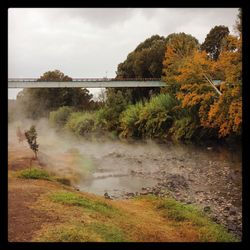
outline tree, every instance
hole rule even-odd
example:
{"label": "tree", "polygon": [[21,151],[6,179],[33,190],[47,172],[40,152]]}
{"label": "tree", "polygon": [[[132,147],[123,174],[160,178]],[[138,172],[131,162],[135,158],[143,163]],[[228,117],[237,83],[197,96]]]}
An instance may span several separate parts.
{"label": "tree", "polygon": [[194,37],[190,35],[188,35],[184,33],[174,33],[170,35],[169,34],[167,45],[165,51],[165,55],[163,63],[162,78],[169,86],[170,87],[162,88],[162,92],[171,92],[174,94],[177,92],[180,86],[178,76],[180,74],[179,70],[182,66],[183,62],[185,61],[188,56],[193,54],[194,50],[198,48],[199,46],[198,40]]}
{"label": "tree", "polygon": [[[93,108],[92,94],[89,94],[89,90],[80,88],[36,88],[32,89],[25,89],[17,95],[17,100],[23,108],[24,113],[30,118],[35,119],[44,116],[48,116],[49,112],[57,109],[62,106],[70,106],[77,110],[87,110]],[[72,78],[64,74],[58,70],[45,72],[37,81],[72,81]]]}
{"label": "tree", "polygon": [[228,27],[221,25],[220,26],[216,26],[210,30],[205,39],[205,40],[201,46],[201,49],[206,51],[209,55],[212,60],[217,60],[221,51],[221,49],[223,42],[224,38],[229,34],[229,30]]}
{"label": "tree", "polygon": [[[116,79],[132,78],[161,78],[162,68],[163,67],[162,63],[165,51],[166,42],[167,40],[162,36],[154,35],[143,42],[139,44],[133,52],[129,53],[125,61],[119,64],[117,70],[116,74],[117,74]],[[145,99],[149,99],[152,93],[159,93],[159,88],[119,88],[118,90],[125,95],[128,90],[131,94],[131,102],[134,103],[140,100]]]}
{"label": "tree", "polygon": [[[225,39],[224,43],[217,61],[215,61],[209,58],[205,51],[201,51],[197,49],[185,57],[178,61],[178,64],[175,69],[174,74],[170,75],[172,81],[178,83],[179,87],[176,93],[177,99],[181,101],[181,107],[188,110],[189,114],[193,114],[193,119],[195,119],[197,125],[207,129],[206,133],[207,137],[211,136],[226,137],[233,135],[241,135],[242,112],[242,48],[241,36],[237,37],[230,35],[228,35]],[[221,95],[218,95],[204,77],[204,74],[211,79],[215,79],[216,76],[220,76],[221,83],[220,88]]]}
{"label": "tree", "polygon": [[37,159],[37,155],[39,144],[38,146],[36,139],[37,141],[37,133],[34,125],[32,125],[29,130],[25,132],[25,136],[29,145],[31,149],[34,153],[35,157],[35,159]]}
{"label": "tree", "polygon": [[242,10],[243,9],[239,8],[239,12],[237,18],[235,26],[236,31],[241,34],[242,32]]}

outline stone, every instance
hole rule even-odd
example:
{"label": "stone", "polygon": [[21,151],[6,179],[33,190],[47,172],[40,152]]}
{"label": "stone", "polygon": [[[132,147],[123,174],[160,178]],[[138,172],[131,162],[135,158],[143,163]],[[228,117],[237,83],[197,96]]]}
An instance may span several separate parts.
{"label": "stone", "polygon": [[131,197],[135,196],[135,194],[131,192],[126,193],[127,196],[133,196]]}
{"label": "stone", "polygon": [[104,194],[104,197],[107,199],[111,199],[111,198],[106,191]]}
{"label": "stone", "polygon": [[203,209],[204,212],[211,212],[211,207],[209,206],[205,206]]}
{"label": "stone", "polygon": [[236,215],[237,210],[235,209],[237,208],[231,207],[230,206],[229,213],[231,215]]}

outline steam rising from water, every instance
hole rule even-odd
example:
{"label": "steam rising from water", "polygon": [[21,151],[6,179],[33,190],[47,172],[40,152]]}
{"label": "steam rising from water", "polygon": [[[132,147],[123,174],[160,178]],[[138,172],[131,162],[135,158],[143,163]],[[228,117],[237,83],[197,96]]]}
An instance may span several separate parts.
{"label": "steam rising from water", "polygon": [[[106,138],[89,140],[82,138],[78,138],[66,131],[60,133],[50,126],[47,119],[41,119],[36,121],[24,119],[9,124],[9,130],[8,134],[9,142],[12,146],[25,148],[31,152],[26,141],[20,144],[15,131],[19,126],[22,132],[29,129],[31,125],[35,125],[38,134],[37,141],[39,145],[38,158],[40,163],[46,166],[48,170],[60,176],[65,177],[76,183],[91,176],[96,171],[102,171],[123,174],[127,174],[138,166],[141,162],[136,161],[136,157],[150,157],[156,155],[162,155],[163,153],[157,144],[149,140],[147,144],[133,143],[133,145],[124,142],[111,140]],[[145,163],[143,166],[144,170],[151,170],[153,165]]]}

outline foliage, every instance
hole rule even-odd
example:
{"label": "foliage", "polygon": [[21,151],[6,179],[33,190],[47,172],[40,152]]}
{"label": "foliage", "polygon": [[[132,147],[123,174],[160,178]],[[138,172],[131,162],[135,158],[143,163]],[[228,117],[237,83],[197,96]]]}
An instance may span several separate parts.
{"label": "foliage", "polygon": [[[165,88],[161,92],[171,91],[181,103],[180,107],[187,110],[189,114],[188,116],[180,117],[175,121],[171,131],[177,138],[188,137],[196,137],[198,132],[199,137],[204,134],[207,138],[212,137],[226,137],[232,135],[241,135],[242,113],[242,101],[241,84],[242,80],[241,49],[241,35],[237,37],[229,35],[223,38],[223,42],[220,46],[220,52],[218,55],[217,61],[211,60],[205,51],[201,51],[197,48],[193,48],[189,53],[182,57],[173,50],[167,46],[166,51],[166,57],[164,63],[165,81],[175,87]],[[211,79],[220,79],[222,82],[219,87],[223,95],[218,94],[204,76],[206,76]],[[189,129],[185,128],[189,125]]]}
{"label": "foliage", "polygon": [[120,117],[120,124],[121,132],[120,136],[123,137],[127,138],[128,137],[141,137],[141,132],[139,129],[139,116],[143,108],[143,106],[142,102],[137,102],[137,103],[133,105],[129,105],[122,113]]}
{"label": "foliage", "polygon": [[52,125],[61,128],[66,124],[69,117],[72,112],[72,108],[71,107],[63,106],[64,107],[60,107],[58,110],[50,112],[49,116],[49,120]]}
{"label": "foliage", "polygon": [[183,60],[188,56],[192,54],[195,49],[199,46],[197,39],[190,35],[188,35],[184,33],[179,33],[177,34],[171,34],[171,37],[168,42],[165,51],[165,55],[163,63],[163,71],[162,69],[163,76],[163,80],[169,84],[173,86],[173,85],[177,85],[177,89],[173,88],[170,90],[174,91],[178,90],[178,84],[179,84],[176,78],[179,74],[179,69],[182,65]]}
{"label": "foliage", "polygon": [[32,125],[29,130],[24,133],[28,143],[31,149],[34,153],[35,155],[35,159],[37,159],[37,154],[39,146],[37,143],[37,133],[34,125]]}
{"label": "foliage", "polygon": [[144,137],[150,137],[148,138],[167,136],[167,132],[170,127],[171,127],[173,120],[173,118],[174,114],[173,109],[176,104],[176,100],[169,95],[167,94],[161,94],[159,95],[151,98],[149,102],[145,103],[145,104],[139,115],[139,119],[138,122],[139,126],[139,130]]}
{"label": "foliage", "polygon": [[209,57],[213,60],[217,60],[220,54],[223,41],[225,37],[229,34],[229,30],[228,27],[221,25],[220,26],[216,26],[210,30],[205,39],[205,40],[201,46],[201,49],[206,51],[209,55]]}
{"label": "foliage", "polygon": [[177,141],[184,140],[192,140],[197,137],[195,136],[197,131],[200,127],[193,121],[191,116],[188,116],[184,117],[180,118],[182,119],[175,120],[169,132],[172,134],[172,138]]}
{"label": "foliage", "polygon": [[[23,112],[28,116],[26,117],[36,119],[44,116],[48,116],[49,112],[58,108],[62,106],[72,106],[78,110],[88,110],[94,108],[94,102],[91,100],[93,96],[89,92],[87,89],[75,88],[36,88],[32,89],[30,88],[26,88],[19,93],[17,97],[18,104],[23,107]],[[72,81],[72,78],[68,77],[58,70],[45,72],[37,81]]]}
{"label": "foliage", "polygon": [[65,125],[65,128],[68,129],[78,136],[83,136],[88,134],[94,131],[96,119],[95,117],[95,113],[93,112],[74,112],[72,113],[71,113]]}
{"label": "foliage", "polygon": [[118,131],[119,129],[119,119],[120,115],[130,103],[129,98],[130,100],[130,94],[128,91],[122,92],[122,91],[118,89],[110,88],[107,93],[107,98],[106,102],[104,106],[97,114],[97,126],[101,127],[108,130],[109,131]]}
{"label": "foliage", "polygon": [[[162,64],[167,38],[158,35],[154,35],[143,42],[139,44],[133,52],[129,53],[125,61],[119,64],[117,70],[116,74],[118,79],[121,78],[161,78],[162,68]],[[149,99],[152,93],[159,93],[159,88],[124,88],[119,90],[123,92],[129,91],[131,96],[130,102],[135,103],[138,101],[145,99]]]}
{"label": "foliage", "polygon": [[36,167],[31,167],[33,168],[25,169],[23,170],[18,173],[18,177],[28,179],[40,179],[51,180],[51,178],[49,174],[46,170]]}

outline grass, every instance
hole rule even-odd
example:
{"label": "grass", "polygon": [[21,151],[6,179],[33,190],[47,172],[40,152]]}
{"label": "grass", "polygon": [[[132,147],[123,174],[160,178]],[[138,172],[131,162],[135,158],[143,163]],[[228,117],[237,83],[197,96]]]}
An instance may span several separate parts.
{"label": "grass", "polygon": [[163,211],[165,216],[169,219],[174,220],[177,222],[189,222],[196,227],[199,232],[199,237],[201,241],[227,242],[234,242],[238,240],[222,226],[212,221],[205,213],[201,211],[196,207],[192,205],[187,205],[170,198],[161,200],[157,203],[157,208]]}
{"label": "grass", "polygon": [[102,214],[109,215],[115,215],[117,211],[118,210],[109,205],[103,202],[97,200],[91,199],[86,198],[72,192],[69,192],[61,191],[59,192],[55,192],[49,195],[49,197],[52,201],[64,204],[82,207],[92,211],[98,212]]}
{"label": "grass", "polygon": [[39,236],[35,238],[36,243],[37,242],[96,242],[101,241],[101,239],[98,235],[93,232],[90,233],[88,229],[83,225],[75,224],[68,224],[60,225],[62,224],[51,227],[50,227],[42,232],[41,232]]}
{"label": "grass", "polygon": [[[133,199],[126,201],[106,201],[104,198],[62,189],[59,185],[53,192],[49,191],[38,203],[36,209],[48,212],[52,217],[57,216],[56,223],[45,223],[41,230],[32,236],[34,241],[57,242],[116,242],[133,241],[137,242],[174,241],[189,241],[212,242],[234,242],[239,241],[222,226],[215,223],[202,211],[198,208],[192,205],[187,205],[170,198],[160,198],[154,195],[138,196]],[[34,179],[57,180],[43,169],[34,167],[18,172],[20,178]]]}
{"label": "grass", "polygon": [[103,224],[98,222],[87,224],[82,224],[76,222],[72,224],[67,223],[65,224],[60,224],[43,230],[35,240],[37,242],[125,242],[126,240],[124,233],[120,229],[115,226],[111,224]]}
{"label": "grass", "polygon": [[121,229],[114,225],[110,224],[106,224],[95,222],[96,223],[92,223],[87,227],[90,229],[96,234],[97,234],[106,242],[123,242],[127,241],[123,231]]}
{"label": "grass", "polygon": [[29,179],[37,179],[52,180],[52,179],[50,175],[46,170],[36,167],[31,167],[33,168],[29,168],[22,170],[18,173],[18,177],[20,178]]}

